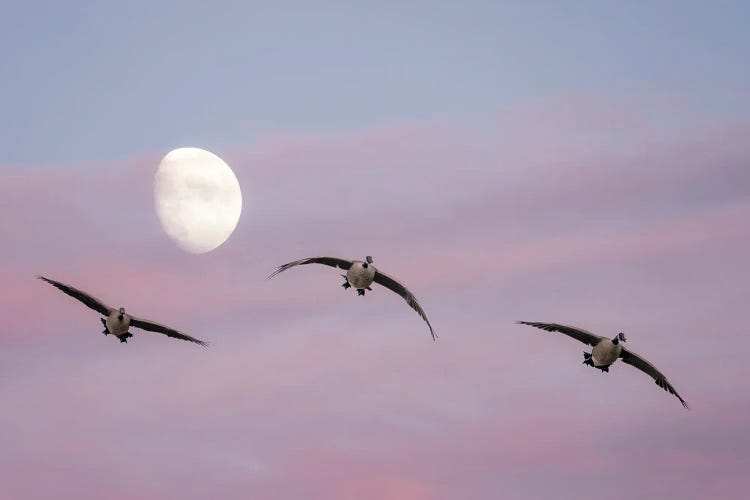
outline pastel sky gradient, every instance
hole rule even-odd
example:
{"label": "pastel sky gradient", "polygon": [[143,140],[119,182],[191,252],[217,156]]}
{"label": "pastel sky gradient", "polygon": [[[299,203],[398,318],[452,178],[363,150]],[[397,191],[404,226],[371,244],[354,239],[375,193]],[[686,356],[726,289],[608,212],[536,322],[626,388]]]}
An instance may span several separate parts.
{"label": "pastel sky gradient", "polygon": [[[576,2],[563,8],[556,2],[371,3],[341,2],[255,4],[248,2],[131,2],[118,8],[84,1],[10,5],[0,20],[0,402],[0,498],[453,499],[744,498],[750,485],[750,377],[747,308],[750,303],[750,35],[750,8],[744,2]],[[157,164],[168,150],[184,146],[206,147],[231,164],[243,188],[243,213],[235,234],[214,253],[184,254],[163,234],[154,209],[152,183]],[[657,365],[692,406],[689,412],[642,373],[622,364],[604,375],[581,364],[583,344],[513,323],[520,319],[574,324],[609,336],[625,331],[631,348]],[[377,286],[364,300],[341,288],[338,273],[325,267],[304,267],[264,280],[277,264],[303,257],[327,254],[355,258],[372,255],[378,268],[401,278],[418,297],[441,339],[433,343],[423,322],[399,297]],[[143,332],[125,346],[103,336],[96,314],[33,277],[39,273],[76,285],[112,303],[212,342],[208,349]]]}

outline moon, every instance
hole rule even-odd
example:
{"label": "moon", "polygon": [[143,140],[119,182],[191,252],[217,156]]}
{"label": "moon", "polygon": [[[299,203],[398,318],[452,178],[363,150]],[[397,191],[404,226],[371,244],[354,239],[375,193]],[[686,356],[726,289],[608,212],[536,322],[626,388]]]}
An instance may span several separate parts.
{"label": "moon", "polygon": [[167,154],[161,161],[155,174],[154,185],[155,206],[158,218],[166,234],[182,249],[190,253],[199,254],[210,252],[225,242],[236,228],[242,211],[242,196],[239,183],[233,171],[221,158],[206,150],[191,147],[175,149]]}

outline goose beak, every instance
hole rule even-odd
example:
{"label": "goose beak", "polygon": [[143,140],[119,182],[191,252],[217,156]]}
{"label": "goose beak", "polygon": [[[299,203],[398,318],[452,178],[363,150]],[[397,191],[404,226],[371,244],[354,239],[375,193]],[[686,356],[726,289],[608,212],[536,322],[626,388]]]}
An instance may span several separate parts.
{"label": "goose beak", "polygon": [[369,264],[372,264],[373,262],[373,258],[371,256],[367,256],[366,258],[366,262]]}

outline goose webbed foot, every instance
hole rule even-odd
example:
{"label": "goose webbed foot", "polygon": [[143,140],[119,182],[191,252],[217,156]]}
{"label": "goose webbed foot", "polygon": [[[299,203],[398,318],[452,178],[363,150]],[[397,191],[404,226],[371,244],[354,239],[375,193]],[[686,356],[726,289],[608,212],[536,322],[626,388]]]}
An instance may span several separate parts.
{"label": "goose webbed foot", "polygon": [[109,332],[107,328],[105,328],[102,332],[102,334],[106,336],[107,334],[108,336],[110,332]]}
{"label": "goose webbed foot", "polygon": [[584,359],[583,364],[585,365],[592,366],[593,368],[594,365],[592,359],[591,353],[585,352],[584,353]]}
{"label": "goose webbed foot", "polygon": [[345,281],[342,285],[342,286],[344,289],[348,289],[352,287],[351,286],[347,279],[346,275],[343,274],[340,276],[344,277]]}
{"label": "goose webbed foot", "polygon": [[358,295],[359,296],[364,296],[365,294],[365,289],[357,289]]}
{"label": "goose webbed foot", "polygon": [[608,373],[609,371],[609,366],[604,366],[600,367],[596,367],[599,368],[602,372],[603,373]]}
{"label": "goose webbed foot", "polygon": [[126,334],[119,335],[118,337],[121,343],[127,343],[127,339],[132,337],[132,334],[128,333],[124,333]]}

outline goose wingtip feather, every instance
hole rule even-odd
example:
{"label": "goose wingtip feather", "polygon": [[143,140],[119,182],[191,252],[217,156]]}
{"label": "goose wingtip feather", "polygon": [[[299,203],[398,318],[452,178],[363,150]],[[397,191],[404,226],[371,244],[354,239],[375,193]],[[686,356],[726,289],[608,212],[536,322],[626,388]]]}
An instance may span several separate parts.
{"label": "goose wingtip feather", "polygon": [[269,280],[273,278],[281,272],[282,272],[283,269],[281,268],[284,266],[279,266],[275,268],[273,272],[266,277],[266,280]]}
{"label": "goose wingtip feather", "polygon": [[438,337],[438,334],[433,330],[432,326],[428,323],[428,325],[432,338],[433,341],[437,341]]}

